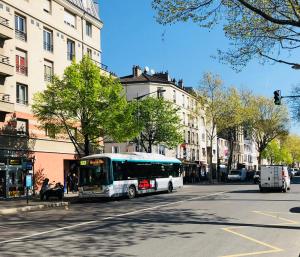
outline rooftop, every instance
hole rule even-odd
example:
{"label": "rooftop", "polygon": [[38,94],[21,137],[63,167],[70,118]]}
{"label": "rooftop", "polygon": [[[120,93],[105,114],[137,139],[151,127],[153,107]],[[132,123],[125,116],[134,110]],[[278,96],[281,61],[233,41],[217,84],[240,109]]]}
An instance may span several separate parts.
{"label": "rooftop", "polygon": [[92,0],[67,0],[70,2],[81,9],[85,11],[92,16],[97,19],[100,20],[99,14],[98,11],[98,4],[96,3]]}

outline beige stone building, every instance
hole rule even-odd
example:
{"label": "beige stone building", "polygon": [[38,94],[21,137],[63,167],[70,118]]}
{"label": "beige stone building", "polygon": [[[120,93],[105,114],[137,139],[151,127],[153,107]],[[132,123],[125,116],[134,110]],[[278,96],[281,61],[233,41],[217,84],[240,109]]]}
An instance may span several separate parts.
{"label": "beige stone building", "polygon": [[[177,157],[182,160],[185,165],[186,170],[185,175],[188,180],[193,171],[198,176],[202,170],[202,175],[207,167],[207,146],[206,123],[206,119],[204,110],[200,108],[195,97],[193,95],[193,88],[184,86],[182,79],[177,82],[173,79],[171,79],[168,73],[150,73],[147,69],[143,70],[138,66],[133,66],[132,74],[119,78],[124,88],[128,102],[139,96],[145,95],[154,96],[154,98],[158,94],[165,99],[172,102],[181,111],[177,112],[181,119],[184,141],[174,149],[169,149],[163,145],[159,145],[153,146],[153,152],[163,154],[167,156]],[[123,143],[109,142],[105,142],[105,152],[131,152],[138,151],[138,146],[132,142]],[[216,154],[212,157],[216,164]],[[214,145],[214,151],[216,152],[216,145]],[[160,93],[161,89],[165,92]]]}
{"label": "beige stone building", "polygon": [[[72,144],[67,138],[52,139],[48,136],[47,131],[40,130],[31,113],[32,96],[37,92],[45,89],[53,74],[62,75],[65,68],[70,65],[73,58],[79,60],[87,53],[99,66],[106,73],[107,67],[101,63],[101,38],[100,33],[103,25],[99,17],[98,6],[91,0],[0,0],[0,127],[7,125],[13,115],[16,122],[12,123],[20,135],[28,135],[34,139],[33,152],[30,157],[35,159],[33,170],[37,172],[41,169],[50,180],[64,182],[65,172],[70,171],[75,152]],[[6,183],[6,187],[2,190],[2,194],[17,195],[21,192],[10,193],[9,191],[20,191],[23,182],[25,170],[31,168],[30,164],[25,168],[24,160],[17,160],[19,156],[18,149],[2,144],[0,138],[0,162],[6,170],[0,168],[0,198],[1,196],[1,184]]]}

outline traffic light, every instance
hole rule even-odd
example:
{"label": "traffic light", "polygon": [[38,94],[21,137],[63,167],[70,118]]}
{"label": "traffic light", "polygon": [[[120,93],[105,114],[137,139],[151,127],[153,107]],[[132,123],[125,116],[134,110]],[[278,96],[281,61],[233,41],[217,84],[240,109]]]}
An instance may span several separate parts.
{"label": "traffic light", "polygon": [[274,90],[274,101],[275,105],[281,105],[281,97],[282,99],[281,95],[281,91],[280,90],[276,90],[275,92]]}

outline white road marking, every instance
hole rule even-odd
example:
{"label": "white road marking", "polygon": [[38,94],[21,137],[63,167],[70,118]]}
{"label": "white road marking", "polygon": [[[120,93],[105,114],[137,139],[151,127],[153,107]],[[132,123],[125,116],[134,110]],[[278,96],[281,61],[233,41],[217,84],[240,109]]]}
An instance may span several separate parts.
{"label": "white road marking", "polygon": [[177,204],[179,203],[183,203],[183,202],[195,200],[212,196],[219,195],[226,193],[226,191],[222,191],[224,192],[214,193],[212,194],[195,197],[184,200],[174,202],[166,204],[158,205],[153,207],[147,208],[142,209],[125,213],[107,217],[101,220],[94,220],[80,223],[72,225],[62,227],[42,232],[36,233],[29,235],[15,238],[3,241],[0,242],[0,245],[3,244],[14,242],[21,240],[38,236],[48,234],[55,232],[74,228],[99,222],[105,220],[110,220],[119,217],[126,216],[134,214],[151,210],[154,210],[159,208]]}

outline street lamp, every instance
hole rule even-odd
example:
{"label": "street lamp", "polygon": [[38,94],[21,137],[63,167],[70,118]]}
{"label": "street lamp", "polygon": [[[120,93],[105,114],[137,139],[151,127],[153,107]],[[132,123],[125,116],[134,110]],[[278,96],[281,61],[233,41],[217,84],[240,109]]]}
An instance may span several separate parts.
{"label": "street lamp", "polygon": [[[144,97],[155,93],[159,94],[164,92],[167,90],[160,88],[159,87],[156,91],[141,95],[140,97],[137,92],[137,97],[133,98],[133,99],[137,100],[137,122],[139,128],[139,119],[140,113],[139,104],[139,100]],[[138,137],[138,144],[137,150],[139,153],[141,149],[140,148],[141,132],[140,133]]]}

